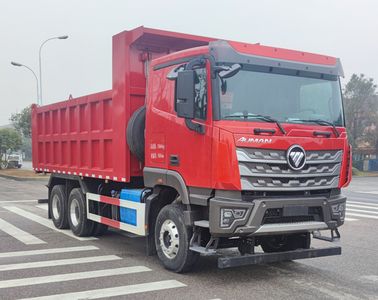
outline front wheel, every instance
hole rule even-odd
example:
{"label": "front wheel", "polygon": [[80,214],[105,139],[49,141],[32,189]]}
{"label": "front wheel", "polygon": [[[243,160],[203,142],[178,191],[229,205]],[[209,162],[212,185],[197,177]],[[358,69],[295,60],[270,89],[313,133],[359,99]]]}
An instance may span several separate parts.
{"label": "front wheel", "polygon": [[189,249],[189,245],[192,234],[192,227],[186,226],[184,220],[183,210],[181,206],[177,204],[172,204],[166,206],[160,211],[156,220],[155,231],[155,243],[158,256],[165,268],[178,273],[186,272],[190,270],[199,258],[199,254],[190,250]]}

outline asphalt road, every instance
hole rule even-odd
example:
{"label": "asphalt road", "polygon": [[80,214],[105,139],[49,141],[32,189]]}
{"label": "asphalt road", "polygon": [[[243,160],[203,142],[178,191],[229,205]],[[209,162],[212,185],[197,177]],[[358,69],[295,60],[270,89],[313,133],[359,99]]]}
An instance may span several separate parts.
{"label": "asphalt road", "polygon": [[[216,266],[216,257],[202,257],[199,264],[191,273],[182,275],[169,272],[162,268],[156,257],[148,257],[144,255],[144,238],[129,237],[125,234],[113,231],[98,239],[89,238],[80,240],[70,235],[70,231],[57,231],[46,217],[46,204],[38,204],[36,199],[46,198],[47,192],[43,182],[21,182],[0,178],[0,300],[50,296],[54,299],[86,299],[90,297],[120,299],[306,299],[378,299],[378,177],[355,178],[350,187],[343,192],[349,196],[347,208],[347,221],[340,231],[342,237],[339,243],[343,248],[342,256],[309,259],[298,261],[220,270]],[[312,245],[329,246],[327,242],[316,241]]]}

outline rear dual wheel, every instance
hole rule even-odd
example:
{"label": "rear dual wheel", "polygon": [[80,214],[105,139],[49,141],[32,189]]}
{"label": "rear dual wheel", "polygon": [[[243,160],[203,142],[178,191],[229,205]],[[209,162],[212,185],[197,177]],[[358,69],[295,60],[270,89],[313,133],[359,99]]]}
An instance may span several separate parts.
{"label": "rear dual wheel", "polygon": [[50,196],[50,214],[55,227],[59,229],[65,229],[70,228],[75,235],[80,236],[90,236],[88,235],[99,236],[107,232],[108,226],[87,219],[86,208],[86,203],[85,196],[79,188],[74,188],[71,192],[68,199],[67,198],[65,189],[65,185],[55,185],[51,191]]}
{"label": "rear dual wheel", "polygon": [[50,214],[55,227],[59,229],[65,229],[69,228],[68,220],[67,215],[67,205],[65,187],[64,185],[55,185],[51,191],[50,196]]}
{"label": "rear dual wheel", "polygon": [[73,233],[77,236],[82,237],[91,235],[94,229],[95,223],[91,220],[87,219],[86,204],[85,196],[84,195],[79,188],[72,189],[68,199],[68,222]]}

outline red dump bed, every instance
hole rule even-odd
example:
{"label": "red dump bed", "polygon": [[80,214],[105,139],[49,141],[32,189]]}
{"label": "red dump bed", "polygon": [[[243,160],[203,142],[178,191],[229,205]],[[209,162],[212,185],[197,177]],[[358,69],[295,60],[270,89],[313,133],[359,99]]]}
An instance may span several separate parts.
{"label": "red dump bed", "polygon": [[126,129],[128,120],[134,111],[145,103],[146,76],[145,70],[148,70],[148,61],[167,54],[189,48],[206,45],[213,39],[140,27],[130,31],[125,31],[113,36],[113,85],[112,90],[85,96],[41,107],[33,106],[32,115],[32,132],[33,166],[36,171],[84,176],[128,182],[132,176],[141,176],[143,165],[130,153],[126,140]]}

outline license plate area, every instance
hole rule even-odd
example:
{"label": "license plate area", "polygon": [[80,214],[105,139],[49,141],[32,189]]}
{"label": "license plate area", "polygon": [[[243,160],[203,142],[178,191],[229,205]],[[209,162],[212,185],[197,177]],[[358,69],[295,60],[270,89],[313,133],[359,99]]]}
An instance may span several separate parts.
{"label": "license plate area", "polygon": [[283,215],[284,217],[299,216],[307,216],[308,214],[308,208],[307,206],[303,206],[293,205],[291,206],[284,206],[283,209]]}

